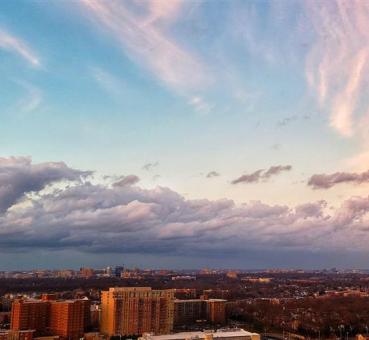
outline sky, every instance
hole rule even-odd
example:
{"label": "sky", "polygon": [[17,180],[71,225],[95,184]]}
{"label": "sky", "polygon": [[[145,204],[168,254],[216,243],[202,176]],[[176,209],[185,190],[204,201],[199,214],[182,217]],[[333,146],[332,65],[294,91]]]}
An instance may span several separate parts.
{"label": "sky", "polygon": [[369,96],[369,2],[359,0],[303,1],[230,0],[226,1],[175,0],[115,1],[90,0],[62,1],[13,0],[0,2],[0,270],[38,268],[69,268],[116,265],[163,268],[347,268],[369,268]]}

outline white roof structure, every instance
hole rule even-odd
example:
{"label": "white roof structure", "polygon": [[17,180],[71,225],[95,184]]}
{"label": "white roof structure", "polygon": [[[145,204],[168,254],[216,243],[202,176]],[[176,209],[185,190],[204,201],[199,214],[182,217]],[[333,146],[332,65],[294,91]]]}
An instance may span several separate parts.
{"label": "white roof structure", "polygon": [[260,335],[256,333],[252,333],[244,330],[245,329],[225,329],[227,330],[210,331],[206,331],[188,332],[172,333],[174,334],[156,335],[156,336],[149,333],[143,334],[141,340],[193,340],[200,339],[210,340],[214,339],[223,340],[260,340]]}

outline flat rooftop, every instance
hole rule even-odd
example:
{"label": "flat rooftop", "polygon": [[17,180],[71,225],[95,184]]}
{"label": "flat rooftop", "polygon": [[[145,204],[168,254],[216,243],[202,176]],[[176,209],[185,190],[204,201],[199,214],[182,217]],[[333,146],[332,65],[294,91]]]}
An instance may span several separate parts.
{"label": "flat rooftop", "polygon": [[227,300],[223,299],[175,299],[174,302],[227,302]]}
{"label": "flat rooftop", "polygon": [[207,331],[203,332],[199,331],[195,332],[183,332],[163,335],[159,335],[155,336],[147,333],[141,337],[145,339],[156,340],[167,340],[190,339],[201,339],[205,338],[206,334],[212,334],[213,338],[219,338],[242,337],[250,337],[258,335],[257,333],[253,333],[246,331],[242,329],[232,329],[228,330],[219,330],[215,332]]}

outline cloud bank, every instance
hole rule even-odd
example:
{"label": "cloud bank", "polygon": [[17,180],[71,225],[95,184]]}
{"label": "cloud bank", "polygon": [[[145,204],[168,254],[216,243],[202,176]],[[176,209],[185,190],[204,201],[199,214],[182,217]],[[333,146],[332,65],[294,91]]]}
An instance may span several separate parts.
{"label": "cloud bank", "polygon": [[[29,158],[3,158],[0,162],[0,207],[0,246],[2,252],[23,251],[34,249],[56,250],[71,249],[87,253],[131,253],[169,255],[205,254],[209,256],[241,255],[246,251],[266,249],[278,252],[285,250],[302,251],[332,251],[350,249],[367,252],[369,220],[369,197],[357,197],[346,200],[336,211],[327,211],[327,201],[310,202],[294,207],[279,205],[270,205],[257,201],[237,205],[231,200],[190,200],[167,188],[159,187],[149,190],[131,185],[102,185],[80,180],[91,173],[70,168],[63,163],[49,163],[33,164]],[[62,180],[73,181],[73,185],[42,191],[45,186]]]}

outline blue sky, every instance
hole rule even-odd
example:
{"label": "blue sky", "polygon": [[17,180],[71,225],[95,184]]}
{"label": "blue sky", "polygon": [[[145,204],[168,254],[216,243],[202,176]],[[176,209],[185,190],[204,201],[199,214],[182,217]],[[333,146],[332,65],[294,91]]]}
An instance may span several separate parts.
{"label": "blue sky", "polygon": [[[332,1],[328,3],[309,1],[165,1],[158,0],[136,1],[17,1],[0,3],[0,154],[4,173],[11,171],[18,176],[0,178],[0,199],[9,197],[9,187],[20,195],[9,205],[4,203],[1,231],[5,236],[21,226],[18,217],[13,220],[15,212],[24,215],[28,205],[47,205],[46,199],[57,199],[60,194],[55,187],[67,194],[70,189],[66,182],[85,191],[86,182],[110,192],[118,190],[113,181],[132,175],[138,178],[128,190],[139,203],[147,203],[135,189],[166,207],[160,191],[169,188],[187,208],[205,198],[210,206],[227,200],[235,205],[226,215],[236,216],[244,206],[287,207],[285,218],[300,211],[297,207],[315,205],[309,211],[313,216],[298,217],[315,226],[323,224],[321,236],[337,228],[336,221],[353,199],[367,199],[368,119],[368,6],[365,2]],[[313,253],[310,265],[337,265],[330,255],[325,264],[314,262],[321,248],[316,239],[301,247],[299,239],[309,227],[283,221],[272,232],[290,246],[274,245],[277,252],[296,251]],[[18,238],[4,241],[4,254],[18,266],[49,265],[53,263],[31,263],[19,257],[30,245],[23,247],[21,232]],[[343,229],[357,228],[359,235],[355,241],[359,250],[366,224],[366,213],[359,209]],[[62,168],[54,180],[46,179],[32,189],[13,187],[23,173],[25,182],[38,180],[56,166]],[[80,252],[81,262],[86,261],[86,256],[99,264],[108,263],[115,258],[104,249],[104,257],[91,257],[88,249]],[[152,254],[166,259],[180,257],[171,250],[159,252],[159,240],[144,243],[153,248]],[[177,228],[165,224],[167,217],[146,226],[160,229],[165,238]],[[55,253],[55,235],[43,244],[32,247],[32,251]],[[70,221],[72,210],[67,209],[58,224],[71,225],[70,233],[57,241],[77,237]],[[346,237],[343,232],[333,237],[332,252],[346,255],[346,248],[339,242]],[[69,171],[94,171],[89,178],[66,177],[63,166],[56,162],[64,162]],[[45,211],[31,218],[25,235],[36,233],[35,220],[49,216]],[[192,238],[203,227],[190,225],[186,243],[190,246]],[[250,228],[246,222],[238,221],[233,233]],[[134,250],[119,249],[114,245],[114,252],[122,253],[129,259]],[[358,256],[351,255],[353,265],[361,265],[363,249]],[[267,215],[258,217],[261,226],[271,225]],[[240,256],[234,266],[253,266]],[[291,233],[297,232],[295,241],[285,234],[286,222]],[[260,238],[270,238],[270,231],[260,231]],[[167,265],[181,266],[181,260],[172,260]],[[83,213],[97,211],[95,207],[85,207]],[[198,265],[189,259],[182,262],[187,266]],[[254,241],[245,236],[245,246]],[[269,265],[290,265],[281,261]],[[254,248],[255,254],[261,250],[261,244]],[[97,204],[106,207],[111,200],[104,202]],[[67,265],[79,265],[68,259]],[[113,206],[123,206],[118,199]],[[258,265],[268,266],[268,259]],[[230,263],[225,254],[224,265]],[[210,223],[209,216],[201,220]]]}

